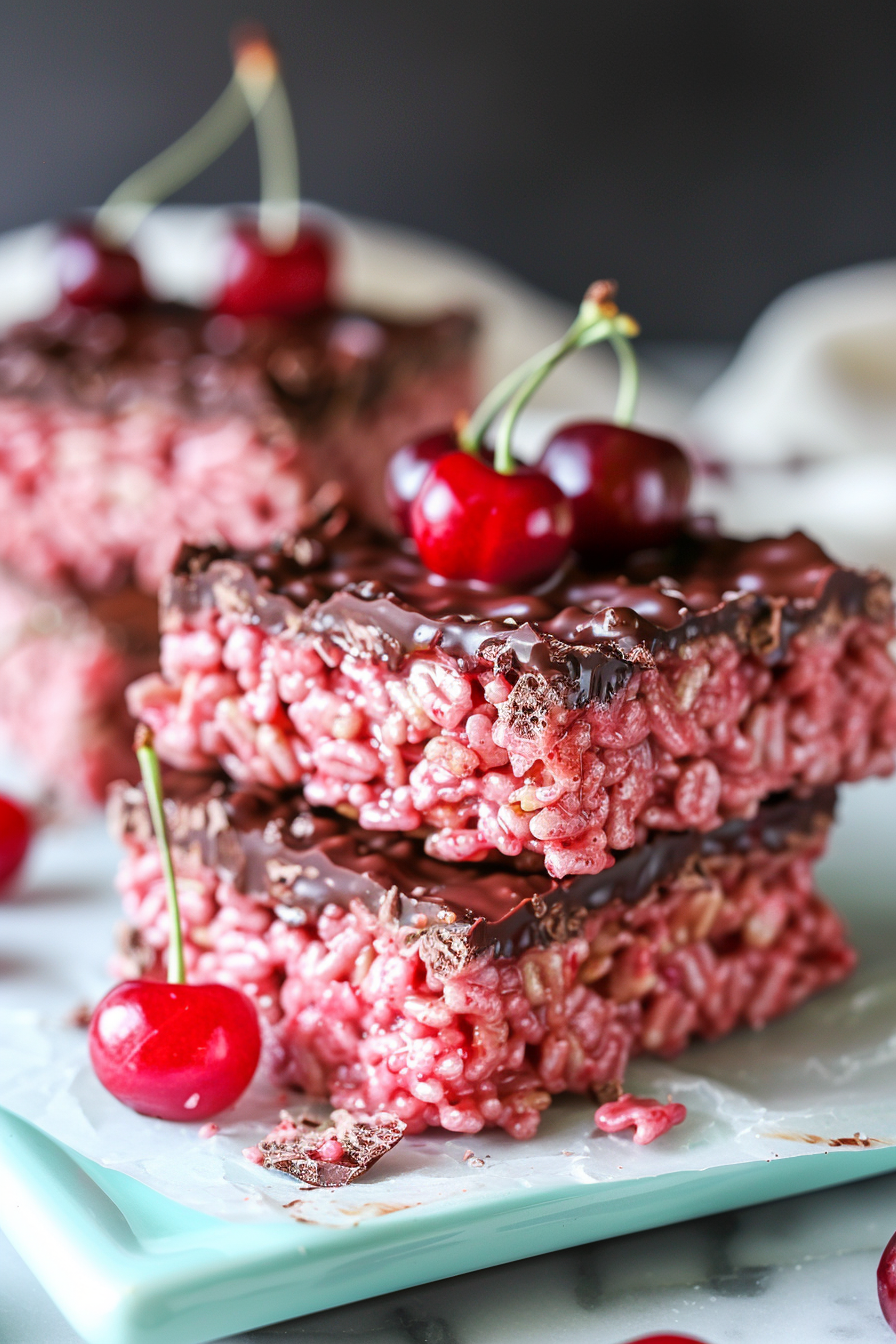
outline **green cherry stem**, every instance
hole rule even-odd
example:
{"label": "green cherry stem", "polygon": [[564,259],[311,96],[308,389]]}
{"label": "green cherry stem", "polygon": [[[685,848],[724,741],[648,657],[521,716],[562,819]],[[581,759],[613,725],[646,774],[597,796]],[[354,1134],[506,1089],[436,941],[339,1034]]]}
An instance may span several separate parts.
{"label": "green cherry stem", "polygon": [[130,243],[146,216],[158,205],[220,157],[252,122],[255,126],[260,175],[259,233],[270,251],[288,251],[298,235],[300,213],[297,145],[287,92],[281,76],[277,55],[263,32],[255,26],[238,31],[234,39],[234,72],[228,86],[204,115],[174,143],[132,174],[114,190],[95,215],[94,228],[105,241],[121,247]]}
{"label": "green cherry stem", "polygon": [[250,28],[236,44],[235,78],[239,83],[253,115],[259,161],[260,193],[258,228],[263,243],[270,252],[286,252],[295,242],[299,232],[300,212],[298,150],[288,95],[281,75],[277,55],[261,30]]}
{"label": "green cherry stem", "polygon": [[615,414],[617,424],[628,424],[633,416],[638,387],[637,364],[628,338],[637,334],[637,326],[631,318],[619,312],[610,300],[614,289],[608,282],[598,282],[590,287],[575,319],[564,337],[544,354],[544,358],[519,384],[506,404],[497,433],[495,448],[495,469],[502,474],[512,474],[516,468],[512,450],[512,436],[518,417],[529,400],[558,364],[572,351],[605,341],[612,345],[620,364],[620,382]]}
{"label": "green cherry stem", "polygon": [[170,929],[169,934],[167,978],[169,983],[186,984],[182,929],[174,870],[163,807],[163,792],[159,759],[154,747],[152,731],[145,725],[140,725],[135,732],[134,747],[138,760],[151,819],[159,850],[166,890]]}
{"label": "green cherry stem", "polygon": [[508,400],[524,382],[564,345],[565,336],[535,354],[507,375],[486,395],[458,435],[459,444],[462,450],[473,455],[478,453],[487,430]]}

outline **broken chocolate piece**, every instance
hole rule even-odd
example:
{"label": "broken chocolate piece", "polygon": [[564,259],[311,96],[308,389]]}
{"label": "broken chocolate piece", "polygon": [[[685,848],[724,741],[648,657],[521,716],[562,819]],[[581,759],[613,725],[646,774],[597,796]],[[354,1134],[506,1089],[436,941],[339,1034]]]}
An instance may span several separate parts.
{"label": "broken chocolate piece", "polygon": [[345,1110],[334,1110],[329,1124],[318,1122],[305,1113],[292,1113],[283,1110],[280,1116],[280,1124],[258,1145],[264,1167],[287,1174],[314,1186],[330,1188],[344,1186],[366,1172],[398,1143],[407,1127],[398,1117],[384,1111],[371,1117],[355,1116]]}

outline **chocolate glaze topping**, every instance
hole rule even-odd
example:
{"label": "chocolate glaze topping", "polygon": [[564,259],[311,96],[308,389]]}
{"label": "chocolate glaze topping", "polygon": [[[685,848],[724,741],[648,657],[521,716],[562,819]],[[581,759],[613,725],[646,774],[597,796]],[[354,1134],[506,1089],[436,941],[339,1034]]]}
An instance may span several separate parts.
{"label": "chocolate glaze topping", "polygon": [[513,674],[532,672],[564,680],[568,702],[580,705],[591,699],[606,700],[625,685],[636,665],[650,665],[657,651],[677,648],[702,637],[724,632],[773,664],[784,657],[791,637],[813,620],[836,620],[862,613],[880,622],[893,620],[890,582],[878,571],[863,573],[839,567],[804,533],[746,542],[721,537],[697,523],[671,549],[631,555],[614,575],[587,572],[572,563],[529,594],[471,582],[447,581],[425,569],[410,546],[353,530],[327,537],[326,530],[286,542],[278,549],[247,555],[221,549],[184,549],[162,593],[163,626],[176,629],[180,616],[212,605],[234,612],[271,634],[309,634],[329,640],[352,653],[373,656],[395,669],[406,655],[438,648],[469,671],[492,663]]}
{"label": "chocolate glaze topping", "polygon": [[255,317],[244,320],[176,304],[149,302],[133,310],[92,312],[64,306],[42,320],[16,326],[0,340],[0,394],[53,405],[72,404],[98,412],[117,413],[151,398],[190,418],[245,414],[275,439],[286,421],[311,432],[346,410],[361,412],[377,403],[401,378],[467,357],[477,325],[469,314],[453,313],[425,322],[400,322],[327,308],[298,318]]}
{"label": "chocolate glaze topping", "polygon": [[[658,882],[672,879],[692,860],[761,847],[780,852],[794,835],[810,835],[831,820],[836,790],[823,787],[802,799],[791,794],[765,803],[752,820],[730,820],[711,833],[659,833],[644,846],[619,854],[614,865],[599,874],[554,880],[542,872],[515,871],[507,860],[501,868],[483,864],[450,864],[427,858],[419,841],[401,834],[365,832],[335,816],[313,813],[297,792],[289,796],[258,786],[243,788],[197,776],[169,776],[166,810],[174,850],[190,855],[226,876],[238,889],[268,902],[285,922],[301,925],[313,921],[327,903],[348,907],[356,899],[386,922],[430,936],[442,955],[463,959],[491,945],[510,956],[537,942],[561,940],[573,932],[582,915],[616,898],[634,905]],[[141,789],[119,783],[110,794],[110,826],[116,838],[148,843],[153,832]]]}

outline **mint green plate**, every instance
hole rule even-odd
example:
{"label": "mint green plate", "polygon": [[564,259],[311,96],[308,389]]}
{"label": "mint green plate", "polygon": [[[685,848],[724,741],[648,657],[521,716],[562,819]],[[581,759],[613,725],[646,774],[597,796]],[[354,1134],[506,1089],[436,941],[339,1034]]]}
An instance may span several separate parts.
{"label": "mint green plate", "polygon": [[82,1157],[0,1107],[0,1225],[71,1324],[91,1344],[194,1344],[414,1285],[579,1244],[878,1175],[896,1169],[896,1146],[860,1151],[823,1152],[661,1176],[476,1197],[476,1203],[452,1199],[342,1228],[276,1223],[235,1224],[187,1209],[127,1176]]}

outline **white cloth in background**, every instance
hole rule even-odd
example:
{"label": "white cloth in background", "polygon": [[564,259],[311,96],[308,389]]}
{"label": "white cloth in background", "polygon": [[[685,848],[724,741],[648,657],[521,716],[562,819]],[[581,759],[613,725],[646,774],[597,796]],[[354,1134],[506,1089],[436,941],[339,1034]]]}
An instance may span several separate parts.
{"label": "white cloth in background", "polygon": [[729,530],[783,532],[799,525],[817,536],[840,558],[852,563],[896,566],[896,262],[878,262],[854,267],[799,284],[772,303],[750,332],[735,360],[699,402],[688,425],[689,440],[702,457],[726,464],[729,476],[704,479],[699,488],[699,503],[717,510]]}

